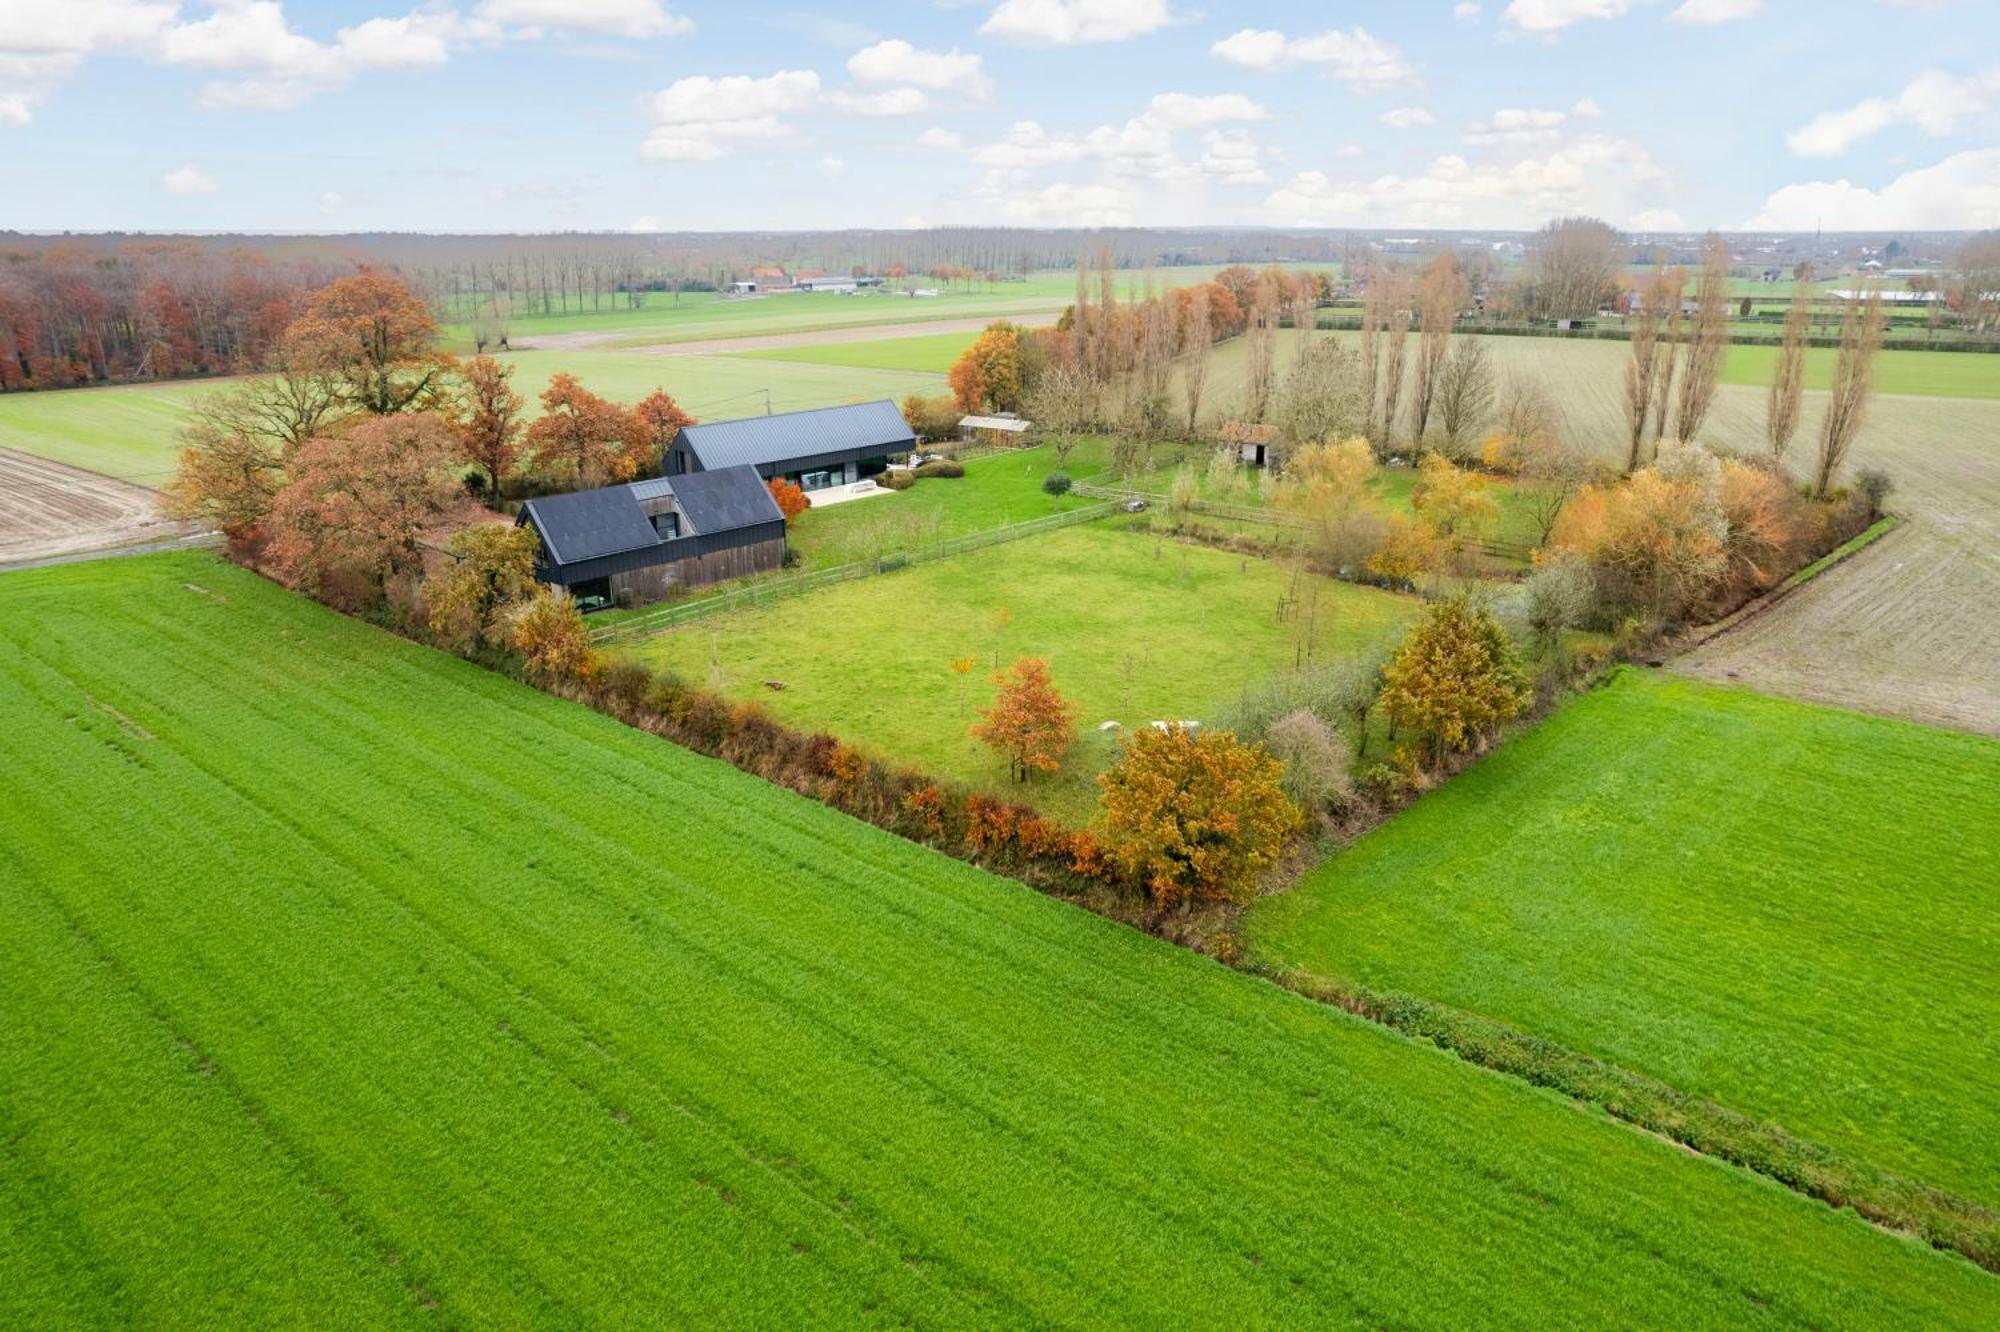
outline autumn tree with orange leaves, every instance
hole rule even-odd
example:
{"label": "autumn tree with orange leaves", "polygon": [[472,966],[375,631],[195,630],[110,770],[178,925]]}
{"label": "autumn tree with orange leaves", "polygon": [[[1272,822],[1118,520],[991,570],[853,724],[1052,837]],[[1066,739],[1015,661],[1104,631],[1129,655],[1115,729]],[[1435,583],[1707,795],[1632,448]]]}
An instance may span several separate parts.
{"label": "autumn tree with orange leaves", "polygon": [[400,582],[422,574],[424,538],[444,525],[462,495],[453,471],[458,459],[458,441],[448,423],[432,413],[375,417],[340,435],[314,438],[298,449],[289,468],[290,481],[276,496],[269,519],[271,557],[301,586],[324,599],[355,606],[373,604]]}
{"label": "autumn tree with orange leaves", "polygon": [[515,609],[508,625],[508,644],[521,655],[529,676],[545,684],[587,679],[598,670],[597,655],[590,645],[589,633],[578,606],[566,592],[545,589]]}
{"label": "autumn tree with orange leaves", "polygon": [[1019,326],[1004,320],[991,323],[950,368],[948,380],[959,409],[967,413],[1020,410],[1024,389],[1021,355],[1022,331]]}
{"label": "autumn tree with orange leaves", "polygon": [[1156,904],[1165,907],[1196,901],[1245,902],[1253,895],[1258,876],[1276,862],[1288,841],[1304,823],[1301,811],[1283,790],[1284,766],[1261,746],[1243,743],[1228,731],[1199,731],[1172,725],[1138,730],[1126,742],[1120,763],[1099,776],[1105,830],[1114,860],[1145,883]]}
{"label": "autumn tree with orange leaves", "polygon": [[628,479],[637,474],[649,442],[632,412],[585,389],[573,374],[557,373],[540,396],[544,414],[528,428],[525,445],[534,467],[560,475],[582,489]]}
{"label": "autumn tree with orange leaves", "polygon": [[1430,605],[1383,670],[1382,706],[1395,725],[1418,731],[1430,741],[1433,759],[1442,759],[1446,751],[1464,751],[1494,727],[1524,711],[1532,696],[1511,641],[1490,611],[1460,596]]}
{"label": "autumn tree with orange leaves", "polygon": [[1075,710],[1053,686],[1046,659],[1023,657],[994,678],[1000,689],[992,706],[981,713],[982,720],[971,727],[971,734],[1008,759],[1014,780],[1024,780],[1033,772],[1055,772],[1075,734]]}
{"label": "autumn tree with orange leaves", "polygon": [[667,451],[683,427],[697,423],[696,418],[684,411],[673,397],[662,388],[657,388],[633,406],[632,411],[639,433],[645,442],[645,453],[634,474],[652,474],[661,468]]}
{"label": "autumn tree with orange leaves", "polygon": [[491,494],[498,497],[521,458],[522,413],[524,399],[510,386],[514,367],[483,355],[469,360],[460,369],[454,425],[459,436],[462,458],[484,471]]}
{"label": "autumn tree with orange leaves", "polygon": [[440,405],[453,359],[434,348],[437,326],[427,306],[399,277],[373,269],[333,281],[313,294],[299,318],[287,329],[287,339],[315,344],[340,382],[343,396],[356,410],[375,415],[424,410]]}
{"label": "autumn tree with orange leaves", "polygon": [[810,501],[800,486],[783,478],[772,478],[766,482],[766,487],[787,522],[793,520],[808,509]]}

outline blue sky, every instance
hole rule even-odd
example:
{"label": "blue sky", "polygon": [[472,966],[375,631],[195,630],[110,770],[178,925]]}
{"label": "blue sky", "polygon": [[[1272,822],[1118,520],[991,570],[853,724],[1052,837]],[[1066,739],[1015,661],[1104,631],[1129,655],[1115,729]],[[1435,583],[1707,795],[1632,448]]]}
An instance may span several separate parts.
{"label": "blue sky", "polygon": [[32,229],[453,230],[801,228],[946,224],[1200,224],[1529,228],[1557,213],[1588,211],[1635,230],[1725,227],[1898,229],[2000,227],[2000,2],[1982,0],[1415,0],[1398,3],[1194,3],[1190,0],[974,0],[831,5],[661,0],[0,0],[0,147],[11,166],[0,226]]}

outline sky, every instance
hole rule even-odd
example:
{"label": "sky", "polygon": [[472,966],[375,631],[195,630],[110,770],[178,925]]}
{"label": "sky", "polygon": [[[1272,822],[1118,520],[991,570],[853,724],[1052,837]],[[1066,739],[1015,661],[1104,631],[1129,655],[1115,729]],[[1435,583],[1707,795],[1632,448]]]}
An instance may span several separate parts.
{"label": "sky", "polygon": [[1228,225],[1527,230],[1558,214],[1591,213],[1629,230],[1907,230],[2000,227],[2000,0],[1320,0],[957,0],[803,4],[785,0],[42,0],[0,0],[0,228],[31,230],[455,231],[804,229],[946,225]]}

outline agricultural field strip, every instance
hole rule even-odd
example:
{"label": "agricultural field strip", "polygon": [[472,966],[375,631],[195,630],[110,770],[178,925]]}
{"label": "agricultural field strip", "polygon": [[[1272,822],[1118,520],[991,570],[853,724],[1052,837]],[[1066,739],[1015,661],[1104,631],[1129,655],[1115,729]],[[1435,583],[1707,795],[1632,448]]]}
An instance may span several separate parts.
{"label": "agricultural field strip", "polygon": [[[134,1052],[75,1004],[74,1037],[11,1061],[3,1084],[16,1157],[0,1216],[52,1258],[51,1208],[88,1232],[122,1308],[160,1315],[191,1294],[292,1298],[338,1288],[359,1317],[379,1314],[405,1292],[456,1322],[602,1314],[876,1317],[1407,1320],[1454,1307],[1490,1319],[1776,1316],[1835,1324],[1893,1319],[1974,1325],[2000,1315],[1991,1278],[1731,1170],[1670,1149],[907,845],[616,726],[330,616],[203,558],[164,557],[8,583],[8,770],[7,800],[30,834],[8,852],[28,892],[0,909],[40,920],[30,965],[5,981],[10,1026],[34,993],[96,994],[54,903],[141,988],[191,1053],[154,1038],[151,1066],[119,1081],[78,1074]],[[211,1165],[210,1125],[152,1113],[185,1136],[169,1159],[132,1151],[133,1120],[68,1117],[80,1097],[128,1085],[232,1124],[220,1085],[242,1088],[250,1122],[289,1144],[294,1197],[342,1195],[400,1266],[333,1224],[304,1268],[292,1224],[260,1226],[226,1250],[184,1223],[239,1177]],[[120,1240],[138,1209],[165,1215],[144,1252]],[[666,813],[714,833],[697,843],[655,832]],[[24,1197],[33,1170],[71,1173]],[[9,1282],[10,1300],[49,1292]],[[200,1189],[157,1187],[186,1172]]]}
{"label": "agricultural field strip", "polygon": [[2000,981],[1990,964],[2000,909],[1985,887],[2000,877],[2000,743],[1660,676],[1632,674],[1585,697],[1252,910],[1245,931],[1256,954],[1378,988],[1424,995],[1617,1062],[1890,1171],[1996,1206],[2000,1201],[2000,1075],[1991,1036],[2000,1026]]}

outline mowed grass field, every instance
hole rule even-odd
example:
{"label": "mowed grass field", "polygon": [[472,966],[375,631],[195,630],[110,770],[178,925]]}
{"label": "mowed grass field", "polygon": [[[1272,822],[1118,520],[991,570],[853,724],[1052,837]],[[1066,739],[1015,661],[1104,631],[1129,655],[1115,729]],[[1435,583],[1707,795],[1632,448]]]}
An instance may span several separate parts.
{"label": "mowed grass field", "polygon": [[[1294,590],[1293,572],[1272,562],[1156,538],[1093,522],[695,622],[619,648],[650,663],[765,705],[780,718],[1038,806],[1077,823],[1089,820],[1097,807],[1094,774],[1116,758],[1117,734],[1095,729],[1109,719],[1129,728],[1161,719],[1208,719],[1245,689],[1303,660],[1308,629],[1313,659],[1321,663],[1395,638],[1420,603],[1380,590],[1307,575],[1297,584],[1300,605],[1287,621],[1279,618],[1279,601]],[[992,671],[1024,654],[1048,659],[1056,687],[1078,707],[1079,738],[1060,773],[1024,783],[1010,781],[1006,763],[967,734],[993,696]],[[949,663],[969,654],[977,663],[969,677],[955,676]],[[994,621],[1004,610],[1011,621],[997,633]]]}
{"label": "mowed grass field", "polygon": [[234,1324],[1197,1325],[1738,1323],[1983,1327],[2000,1320],[2000,1283],[1971,1265],[1133,932],[941,857],[577,708],[335,615],[205,556],[162,556],[0,576],[0,920],[11,954],[1,974],[0,1320],[12,1325]]}
{"label": "mowed grass field", "polygon": [[[942,381],[929,374],[804,364],[766,364],[725,356],[671,356],[588,348],[515,352],[499,358],[516,366],[514,386],[528,401],[528,415],[539,414],[534,398],[557,372],[573,373],[594,393],[631,404],[661,386],[702,420],[763,414],[766,406],[781,411],[940,391]],[[229,389],[229,379],[0,395],[0,445],[158,489],[174,475],[191,402],[200,395]]]}
{"label": "mowed grass field", "polygon": [[[928,372],[942,375],[979,336],[977,332],[943,332],[864,341],[762,349],[732,353],[746,360],[763,360]],[[946,391],[940,384],[932,392]]]}
{"label": "mowed grass field", "polygon": [[[1887,394],[2000,400],[2000,354],[1971,352],[1888,350],[1879,353],[1875,370],[1876,392]],[[1730,347],[1721,374],[1721,383],[1769,386],[1782,349],[1763,345],[1739,345]],[[1808,389],[1829,389],[1838,352],[1832,348],[1808,348],[1804,383]]]}
{"label": "mowed grass field", "polygon": [[1247,930],[1256,952],[1322,972],[1465,1007],[1655,1076],[1893,1171],[1991,1204],[2000,1202],[2000,772],[2000,742],[1650,674],[1630,673],[1584,697],[1250,912]]}

